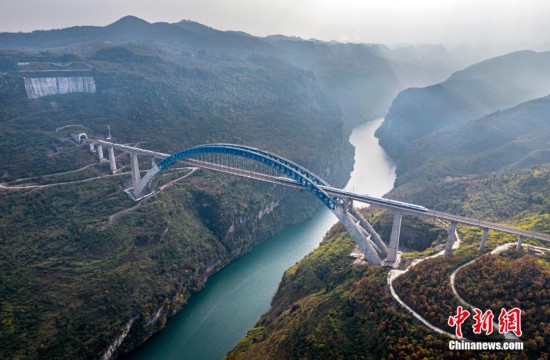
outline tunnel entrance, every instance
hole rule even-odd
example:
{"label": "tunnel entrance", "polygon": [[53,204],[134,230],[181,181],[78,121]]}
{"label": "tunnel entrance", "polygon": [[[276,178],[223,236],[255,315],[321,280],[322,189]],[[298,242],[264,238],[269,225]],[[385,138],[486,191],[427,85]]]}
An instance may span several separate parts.
{"label": "tunnel entrance", "polygon": [[70,135],[70,138],[75,142],[79,144],[82,144],[86,139],[87,141],[88,137],[87,133],[83,133],[74,133]]}
{"label": "tunnel entrance", "polygon": [[79,134],[79,142],[81,143],[86,139],[88,139],[88,137],[86,133],[83,133]]}

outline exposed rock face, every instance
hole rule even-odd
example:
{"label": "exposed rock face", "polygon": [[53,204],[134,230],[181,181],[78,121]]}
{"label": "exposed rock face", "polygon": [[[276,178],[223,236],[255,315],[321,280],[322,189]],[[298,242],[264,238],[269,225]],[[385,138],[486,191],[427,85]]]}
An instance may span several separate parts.
{"label": "exposed rock face", "polygon": [[80,77],[55,77],[33,78],[24,78],[26,92],[29,99],[33,99],[46,96],[71,93],[95,93],[96,89],[94,80],[92,76],[84,76]]}
{"label": "exposed rock face", "polygon": [[123,331],[119,337],[114,341],[105,353],[101,356],[101,360],[107,360],[111,359],[113,355],[118,348],[121,344],[128,334],[134,322],[138,317],[138,315],[127,322]]}

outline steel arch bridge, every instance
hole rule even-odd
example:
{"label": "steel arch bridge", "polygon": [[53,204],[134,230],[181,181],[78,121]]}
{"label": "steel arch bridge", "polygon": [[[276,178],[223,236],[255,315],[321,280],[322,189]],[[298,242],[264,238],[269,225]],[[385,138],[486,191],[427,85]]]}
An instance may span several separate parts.
{"label": "steel arch bridge", "polygon": [[[295,163],[278,155],[262,150],[242,145],[218,143],[198,146],[180,151],[172,155],[97,139],[84,139],[83,143],[88,144],[90,152],[96,153],[100,162],[108,162],[113,174],[118,173],[114,149],[130,154],[132,186],[124,191],[136,201],[152,194],[160,171],[170,167],[178,160],[187,158],[188,165],[294,188],[304,188],[308,190],[333,212],[360,248],[368,262],[375,265],[381,265],[383,258],[385,264],[395,266],[399,263],[398,255],[401,221],[403,214],[449,221],[451,225],[445,248],[445,256],[451,256],[457,224],[463,224],[481,228],[483,232],[479,249],[483,249],[490,230],[512,234],[519,236],[516,248],[521,248],[524,237],[550,242],[550,235],[538,232],[510,227],[500,224],[451,214],[433,210],[418,205],[346,191],[332,187],[314,173]],[[388,248],[372,226],[353,205],[354,201],[375,205],[393,212],[394,217]],[[209,154],[225,154],[231,157],[244,159],[246,161],[225,165],[209,161]],[[153,159],[152,167],[142,179],[140,174],[138,156],[144,156]],[[282,173],[285,177],[260,172],[254,168],[256,163],[263,163],[263,168]],[[108,149],[108,160],[104,158],[103,146]],[[194,156],[207,158],[206,160],[190,159]],[[226,156],[217,156],[218,160],[224,160]]]}
{"label": "steel arch bridge", "polygon": [[342,200],[338,198],[333,198],[322,189],[319,185],[328,186],[330,185],[312,172],[289,160],[275,154],[250,147],[240,145],[226,144],[209,144],[188,148],[177,152],[163,159],[150,169],[134,190],[134,194],[135,198],[139,198],[145,195],[144,192],[150,191],[150,185],[158,172],[168,168],[174,164],[179,160],[198,155],[207,154],[219,154],[237,156],[252,160],[270,167],[276,170],[292,179],[309,191],[322,202],[325,206],[331,210],[336,209]]}
{"label": "steel arch bridge", "polygon": [[311,193],[335,214],[362,250],[368,262],[375,265],[381,265],[382,261],[375,249],[384,246],[383,253],[387,250],[383,244],[373,245],[371,241],[371,234],[366,234],[357,223],[358,212],[351,210],[346,201],[338,197],[331,197],[321,186],[331,187],[328,183],[312,172],[284,157],[266,151],[241,145],[217,143],[196,146],[184,149],[166,157],[155,164],[138,183],[131,192],[134,199],[138,200],[152,193],[156,178],[159,172],[168,168],[179,160],[203,154],[220,154],[240,157],[254,161],[272,168],[293,180]]}

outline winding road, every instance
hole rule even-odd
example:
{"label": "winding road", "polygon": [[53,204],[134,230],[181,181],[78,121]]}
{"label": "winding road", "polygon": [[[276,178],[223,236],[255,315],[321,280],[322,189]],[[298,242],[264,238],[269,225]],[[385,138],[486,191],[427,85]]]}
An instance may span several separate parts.
{"label": "winding road", "polygon": [[[90,178],[83,179],[71,181],[37,185],[9,185],[9,184],[22,181],[26,179],[18,179],[13,181],[9,183],[4,183],[0,184],[0,189],[13,190],[36,189],[43,188],[66,185],[71,184],[81,183],[113,177],[117,176],[128,175],[132,172],[121,172],[119,173],[102,175]],[[42,176],[44,177],[58,175],[79,171],[83,169],[83,168],[74,170],[62,173],[46,175]],[[175,168],[171,170],[177,171],[187,169],[191,169],[192,174],[197,168],[193,167],[185,167],[183,168]],[[167,184],[162,186],[159,190],[163,190],[166,186],[175,182],[191,174],[186,174],[186,175],[180,178],[174,180]],[[94,165],[89,165],[85,167],[93,166]],[[31,179],[33,178],[26,178]]]}
{"label": "winding road", "polygon": [[[395,269],[391,270],[388,274],[387,281],[392,297],[403,307],[408,311],[416,318],[429,328],[434,331],[438,333],[446,335],[454,339],[460,339],[456,335],[439,328],[432,324],[406,304],[399,296],[396,292],[393,286],[393,281],[397,278],[409,271],[414,267],[420,263],[428,259],[433,258],[444,255],[444,249],[436,254],[422,258],[413,260],[409,266],[404,270]],[[455,232],[455,236],[456,240],[453,246],[453,250],[460,248],[461,241],[458,236],[458,232]]]}
{"label": "winding road", "polygon": [[[392,269],[388,274],[387,280],[391,295],[398,303],[426,326],[435,332],[446,335],[454,339],[460,339],[454,334],[452,334],[432,324],[406,304],[399,296],[396,292],[393,286],[393,281],[400,276],[404,274],[420,263],[428,259],[443,255],[444,250],[433,255],[420,259],[416,259],[404,270]],[[450,276],[450,282],[453,293],[459,302],[466,307],[473,308],[475,307],[464,300],[458,293],[455,286],[455,282],[456,274],[462,269],[478,261],[483,255],[482,255],[456,268]],[[516,243],[509,243],[498,246],[489,253],[491,254],[499,254],[507,250],[512,246],[516,246]],[[517,337],[511,332],[509,332],[504,335],[505,340],[516,341],[522,341]],[[550,251],[550,249],[531,245],[524,244],[523,246],[541,251]],[[457,240],[452,249],[457,249],[460,245],[460,240],[457,232],[455,235]],[[494,322],[494,328],[499,329],[498,324]],[[463,338],[460,340],[467,340],[469,339]]]}
{"label": "winding road", "polygon": [[[121,172],[114,174],[108,174],[85,179],[72,181],[38,185],[9,185],[11,184],[32,179],[34,178],[17,179],[9,183],[4,183],[0,184],[0,189],[11,190],[32,190],[65,185],[88,182],[107,178],[111,177],[132,174],[129,172]],[[156,194],[171,186],[177,182],[193,174],[193,173],[200,168],[194,167],[180,167],[171,169],[172,172],[184,170],[189,170],[186,174],[168,182],[160,187]],[[120,217],[137,209],[143,203],[139,201],[139,203],[129,208],[117,212],[109,216],[107,223],[101,228],[104,229],[116,222]],[[48,177],[80,171],[89,167],[97,165],[98,164],[91,164],[78,169],[60,173],[44,175],[40,177]]]}
{"label": "winding road", "polygon": [[[450,277],[450,282],[453,292],[455,296],[464,306],[472,308],[476,307],[467,302],[459,295],[457,290],[455,286],[455,280],[456,276],[460,270],[466,267],[471,265],[486,255],[484,254],[462,265],[453,271]],[[506,243],[495,248],[488,254],[499,254],[509,249],[513,246],[516,246],[516,243]],[[513,332],[508,332],[504,334],[505,339],[508,340],[521,341]],[[529,245],[523,244],[524,247],[537,249],[543,251],[550,251],[550,249]],[[496,329],[499,329],[498,323],[494,322],[492,326]]]}
{"label": "winding road", "polygon": [[[20,185],[12,186],[5,184],[0,184],[0,189],[12,190],[31,189],[37,189],[51,187],[71,184],[87,182],[116,176],[127,175],[131,172],[123,172],[121,173],[103,175],[95,177],[72,181],[56,183],[39,185]],[[19,180],[14,180],[17,181]]]}

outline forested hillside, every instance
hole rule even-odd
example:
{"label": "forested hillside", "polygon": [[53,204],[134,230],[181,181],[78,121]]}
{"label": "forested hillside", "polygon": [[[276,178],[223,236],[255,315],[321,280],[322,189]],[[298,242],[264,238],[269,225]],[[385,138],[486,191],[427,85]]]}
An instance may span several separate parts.
{"label": "forested hillside", "polygon": [[496,112],[475,120],[447,127],[423,137],[410,145],[399,159],[397,169],[397,185],[422,181],[449,181],[464,178],[483,177],[496,171],[504,172],[517,170],[550,162],[550,143],[547,138],[550,133],[550,122],[548,118],[550,111],[550,96],[526,102],[512,108]]}
{"label": "forested hillside", "polygon": [[[547,349],[550,342],[550,289],[548,285],[550,281],[550,256],[545,259],[538,259],[532,255],[514,251],[511,251],[498,256],[490,255],[458,273],[457,278],[457,290],[469,303],[478,304],[485,309],[492,309],[494,314],[499,314],[501,308],[510,309],[517,307],[523,309],[522,336],[526,341],[529,348],[548,355]],[[476,279],[488,279],[482,286]]]}
{"label": "forested hillside", "polygon": [[[336,151],[319,155],[338,159],[341,151],[350,151],[339,115],[339,107],[321,91],[315,77],[308,73],[271,58],[257,56],[244,60],[223,60],[214,55],[206,55],[202,58],[174,58],[170,56],[160,56],[151,48],[134,45],[101,48],[86,58],[72,57],[88,63],[94,68],[93,74],[97,89],[97,94],[69,94],[61,98],[27,100],[17,72],[9,72],[2,76],[3,83],[1,100],[4,117],[3,151],[10,152],[10,160],[1,165],[6,180],[49,172],[76,168],[77,164],[57,166],[58,159],[70,155],[47,156],[47,152],[55,143],[55,128],[74,123],[88,127],[93,134],[105,136],[108,124],[121,142],[148,141],[152,149],[167,152],[202,143],[215,142],[241,142],[275,151],[313,168],[313,154],[307,150],[322,142]],[[65,58],[51,54],[29,55],[11,52],[3,54],[4,71],[24,60],[55,62]],[[303,142],[293,143],[293,135],[302,134]]]}
{"label": "forested hillside", "polygon": [[550,213],[550,192],[548,191],[550,182],[550,164],[541,165],[513,172],[508,172],[501,174],[493,174],[486,177],[475,179],[462,179],[438,183],[425,186],[420,183],[406,184],[399,187],[391,192],[392,196],[401,199],[414,202],[419,202],[433,209],[469,216],[477,216],[491,221],[500,222],[508,219],[520,221],[534,215],[548,218]]}
{"label": "forested hillside", "polygon": [[[525,331],[523,352],[475,353],[448,351],[448,339],[430,331],[392,300],[386,282],[388,269],[353,265],[349,255],[353,246],[348,234],[338,224],[326,236],[321,246],[295,266],[287,271],[273,300],[271,310],[262,317],[226,358],[233,359],[285,358],[315,358],[325,353],[333,357],[382,358],[444,358],[481,357],[486,358],[512,356],[525,359],[546,357],[548,345],[547,333],[548,319],[543,310],[548,304],[548,298],[544,292],[544,282],[548,275],[548,256],[540,257],[525,255],[525,251],[513,252],[509,255],[481,260],[463,271],[457,278],[457,286],[464,299],[484,309],[493,309],[497,315],[501,306],[521,308]],[[449,183],[437,188],[424,186],[424,192],[392,192],[393,196],[412,201],[428,200],[428,206],[455,213],[497,221],[504,221],[513,226],[550,233],[550,224],[548,191],[550,166],[545,165],[516,172],[493,176],[480,182],[464,181]],[[478,248],[482,230],[468,227],[458,227],[463,244],[453,257],[428,259],[394,281],[395,290],[405,302],[431,323],[446,331],[453,332],[446,322],[460,303],[452,293],[449,276],[455,269],[480,255]],[[424,222],[417,218],[403,218],[402,243],[413,241],[415,245],[437,246],[443,242],[442,236],[446,229]],[[373,215],[365,214],[385,240],[391,228],[391,215],[380,212]],[[516,237],[490,232],[488,242],[489,251],[497,244],[516,241]],[[476,338],[471,331],[472,322],[470,318],[463,326],[466,338]],[[408,257],[416,258],[423,253],[406,251],[403,255],[405,265]],[[502,341],[496,333],[490,339],[483,334],[476,337],[484,341]],[[435,252],[430,248],[423,255]]]}
{"label": "forested hillside", "polygon": [[[226,359],[279,359],[283,358],[316,359],[322,357],[367,359],[371,358],[384,359],[409,358],[413,359],[434,358],[450,358],[488,356],[487,352],[449,351],[446,338],[430,331],[418,322],[392,299],[387,287],[388,268],[365,265],[352,265],[353,260],[348,256],[355,245],[341,225],[335,225],[327,234],[319,248],[287,271],[273,300],[271,310],[259,319],[254,328],[250,329],[246,337],[227,355]],[[423,234],[429,242],[436,241],[437,227],[424,223],[417,235]],[[409,227],[411,223],[407,221],[403,225]],[[438,313],[445,314],[439,308]],[[383,231],[391,228],[390,224]]]}

